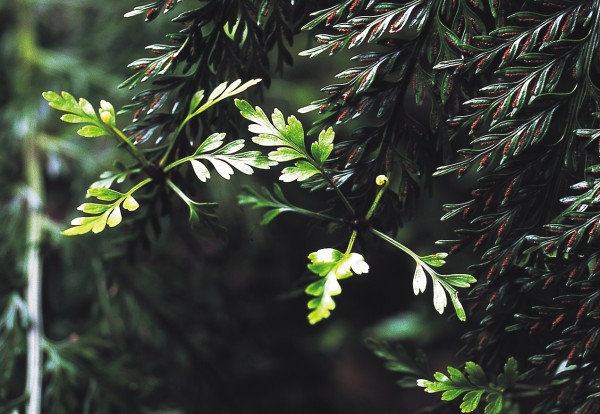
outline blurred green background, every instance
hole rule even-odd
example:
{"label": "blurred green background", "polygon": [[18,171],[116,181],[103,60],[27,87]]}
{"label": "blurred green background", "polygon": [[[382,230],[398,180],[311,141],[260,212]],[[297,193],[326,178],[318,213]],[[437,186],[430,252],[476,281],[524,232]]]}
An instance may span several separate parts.
{"label": "blurred green background", "polygon": [[[116,88],[128,75],[126,64],[145,54],[145,45],[163,42],[164,34],[173,29],[166,17],[145,25],[142,17],[124,19],[123,14],[138,4],[129,1],[51,0],[4,1],[0,1],[0,123],[0,241],[0,406],[20,396],[24,387],[25,321],[11,330],[6,322],[20,312],[17,299],[25,290],[26,213],[31,206],[42,202],[43,236],[40,252],[43,263],[43,309],[45,337],[44,413],[310,413],[411,413],[434,400],[418,389],[404,390],[394,384],[399,377],[386,371],[381,361],[364,346],[366,336],[401,342],[410,350],[423,347],[429,354],[433,371],[444,368],[455,354],[458,322],[434,314],[429,292],[415,299],[411,289],[413,262],[383,245],[360,246],[372,270],[345,283],[334,316],[314,327],[307,324],[304,288],[309,280],[306,267],[308,253],[340,241],[318,225],[310,225],[302,218],[282,215],[268,228],[259,227],[260,213],[237,206],[235,195],[242,185],[260,185],[273,181],[269,174],[234,178],[230,183],[216,178],[209,183],[209,191],[220,204],[219,215],[227,230],[224,234],[210,234],[190,229],[183,205],[165,220],[164,231],[148,250],[136,254],[134,259],[114,258],[114,246],[106,235],[69,238],[58,235],[71,219],[89,184],[118,157],[111,141],[77,138],[74,127],[62,123],[41,97],[43,90],[68,91],[95,103],[104,98],[119,107],[127,103],[133,92]],[[342,53],[334,59],[296,57],[294,68],[286,68],[282,78],[276,74],[262,104],[267,112],[278,106],[286,115],[320,97],[319,89],[349,63]],[[442,203],[459,200],[453,183],[435,182],[435,199],[426,191],[415,209],[419,213],[397,237],[420,254],[433,252],[435,239],[451,238],[450,230],[439,223]],[[40,194],[33,191],[25,169],[33,161],[44,175]],[[291,200],[320,205],[320,194],[311,194],[310,200],[296,185],[286,188]],[[313,41],[305,34],[296,37],[294,55]],[[27,142],[35,143],[35,158],[25,157]],[[358,124],[336,131],[342,136]],[[308,125],[313,119],[306,115],[299,117]]]}

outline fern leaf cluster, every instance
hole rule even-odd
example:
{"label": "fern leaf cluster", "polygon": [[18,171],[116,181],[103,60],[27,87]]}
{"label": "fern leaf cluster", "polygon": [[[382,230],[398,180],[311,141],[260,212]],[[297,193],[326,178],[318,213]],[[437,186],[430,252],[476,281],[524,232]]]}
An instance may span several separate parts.
{"label": "fern leaf cluster", "polygon": [[[473,306],[486,307],[487,315],[481,327],[468,335],[472,355],[487,361],[494,349],[506,346],[515,333],[506,333],[506,317],[514,316],[517,323],[510,326],[510,332],[525,328],[532,334],[543,328],[562,332],[546,336],[545,353],[528,356],[530,363],[539,365],[550,374],[562,363],[576,366],[574,370],[561,374],[570,378],[566,390],[576,381],[592,387],[594,375],[578,368],[589,363],[594,345],[595,320],[586,321],[585,312],[578,309],[590,300],[586,292],[594,289],[593,253],[589,256],[574,254],[574,248],[593,225],[574,217],[578,208],[583,212],[586,196],[561,197],[570,186],[588,186],[578,180],[591,179],[589,162],[597,156],[575,132],[583,126],[595,124],[592,113],[598,109],[597,67],[594,63],[599,20],[597,5],[592,2],[559,2],[545,5],[525,6],[507,16],[507,23],[462,48],[465,56],[454,69],[468,76],[490,74],[496,81],[481,88],[477,96],[464,102],[465,113],[451,119],[459,134],[471,136],[469,145],[459,151],[463,160],[439,169],[438,174],[455,171],[460,175],[472,167],[483,172],[470,202],[447,206],[449,216],[459,214],[470,221],[470,227],[458,231],[459,239],[450,243],[456,251],[470,244],[480,251],[482,260],[476,267],[481,283],[474,291],[479,298]],[[552,397],[545,407],[566,411],[577,407],[589,409],[596,404],[593,400],[567,398],[560,394]],[[564,221],[577,221],[578,225],[564,226]],[[569,325],[560,324],[570,314]]]}
{"label": "fern leaf cluster", "polygon": [[[398,199],[385,201],[396,208],[418,193],[413,176],[426,174],[436,165],[435,175],[455,174],[477,178],[468,200],[446,206],[445,219],[464,220],[455,240],[440,241],[454,253],[473,247],[479,259],[471,268],[479,283],[472,289],[467,314],[479,315],[480,325],[465,335],[465,353],[486,369],[496,368],[498,358],[518,354],[521,360],[547,377],[540,382],[540,398],[537,410],[555,412],[593,412],[599,408],[597,396],[598,361],[595,352],[599,339],[597,321],[598,227],[597,200],[598,120],[593,114],[599,110],[600,65],[597,52],[600,45],[600,4],[594,0],[570,1],[483,2],[455,1],[341,2],[314,15],[307,28],[324,27],[316,39],[319,44],[303,53],[311,57],[375,43],[353,58],[362,64],[338,74],[342,82],[322,88],[329,95],[306,108],[323,114],[318,126],[344,123],[372,110],[378,124],[357,129],[352,137],[336,147],[338,157],[332,161],[340,181],[350,181],[358,195],[368,176],[382,170],[394,177]],[[406,107],[411,101],[430,111],[428,122],[417,122]],[[517,350],[513,344],[523,335],[537,338]],[[456,156],[447,157],[444,151],[449,144]]]}
{"label": "fern leaf cluster", "polygon": [[[261,79],[268,86],[271,76],[269,50],[276,49],[275,66],[281,73],[284,64],[293,62],[288,50],[294,34],[299,28],[298,15],[306,6],[293,6],[289,1],[259,0],[250,2],[230,1],[202,1],[195,4],[172,0],[162,0],[135,7],[125,14],[125,18],[136,19],[143,17],[150,23],[163,15],[181,30],[166,35],[166,42],[150,44],[146,48],[149,55],[135,60],[128,66],[132,73],[119,87],[138,90],[119,113],[131,115],[131,122],[118,131],[114,124],[116,113],[102,112],[108,122],[110,114],[113,132],[119,131],[124,145],[138,158],[136,163],[105,172],[96,185],[107,186],[141,172],[152,178],[154,184],[143,189],[146,200],[137,220],[126,222],[130,251],[141,241],[148,246],[151,238],[160,233],[161,217],[171,210],[170,194],[174,193],[188,204],[191,216],[205,215],[208,224],[216,224],[212,214],[203,214],[204,207],[212,202],[192,202],[190,197],[198,192],[189,183],[187,175],[171,172],[170,181],[165,181],[165,169],[168,165],[194,155],[194,148],[215,129],[231,134],[237,131],[237,123],[227,114],[233,109],[229,103],[214,104],[228,97],[241,93]],[[247,173],[253,168],[266,168],[267,164],[256,160],[256,154],[251,151],[231,157],[224,153],[215,153],[213,157],[202,156],[222,176],[228,178],[232,173],[231,167]],[[191,163],[198,178],[204,181],[211,175],[200,159],[193,159]],[[102,129],[93,123],[81,130],[84,134],[100,133]],[[258,79],[242,84],[241,80],[228,82],[235,79]],[[211,96],[203,97],[204,91],[213,91]]]}
{"label": "fern leaf cluster", "polygon": [[[336,171],[336,181],[342,183],[350,180],[357,197],[372,188],[373,179],[378,172],[394,177],[391,188],[396,197],[389,197],[381,214],[388,223],[399,223],[402,213],[418,194],[422,177],[427,182],[434,164],[439,163],[438,149],[445,156],[449,132],[444,120],[458,107],[461,95],[469,93],[471,85],[452,71],[435,70],[441,63],[459,59],[461,37],[467,39],[487,34],[486,27],[476,12],[483,6],[477,2],[425,1],[380,2],[343,1],[335,6],[313,14],[315,18],[303,28],[308,29],[321,25],[328,30],[316,36],[319,45],[300,54],[314,57],[324,53],[334,54],[342,50],[375,43],[351,59],[360,65],[351,67],[335,76],[342,82],[326,86],[322,89],[328,96],[300,110],[303,111],[317,110],[324,116],[316,122],[315,128],[348,122],[370,112],[374,113],[376,122],[358,129],[338,146],[337,156],[332,163]],[[415,111],[407,96],[412,96],[415,104],[422,105],[425,101],[430,113],[428,118]]]}

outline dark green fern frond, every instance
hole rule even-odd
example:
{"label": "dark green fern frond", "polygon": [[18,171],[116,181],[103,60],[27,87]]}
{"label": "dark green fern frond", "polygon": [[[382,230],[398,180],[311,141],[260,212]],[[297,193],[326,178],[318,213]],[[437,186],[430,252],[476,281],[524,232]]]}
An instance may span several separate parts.
{"label": "dark green fern frond", "polygon": [[[348,122],[370,112],[375,112],[376,125],[358,129],[350,138],[339,143],[336,148],[337,157],[330,163],[338,182],[350,181],[357,198],[372,190],[372,183],[377,174],[384,173],[393,177],[391,188],[397,196],[385,198],[382,218],[388,218],[390,225],[398,224],[405,206],[418,195],[421,177],[429,177],[433,166],[441,161],[434,155],[435,149],[447,148],[448,133],[444,120],[457,109],[460,96],[473,86],[457,76],[453,71],[436,71],[433,67],[449,60],[457,60],[460,56],[461,37],[467,40],[487,33],[486,25],[478,15],[486,8],[478,2],[432,2],[417,0],[393,3],[385,2],[341,2],[336,6],[316,13],[316,18],[305,27],[311,28],[323,22],[332,29],[316,36],[320,45],[301,53],[313,57],[327,52],[332,55],[343,49],[351,49],[370,44],[378,45],[352,58],[362,65],[347,69],[335,76],[344,82],[327,86],[322,89],[328,96],[302,109],[301,111],[317,110],[324,116],[315,123],[315,129]],[[414,110],[413,105],[422,106],[430,115],[426,117]]]}
{"label": "dark green fern frond", "polygon": [[[524,354],[530,353],[529,361],[556,378],[570,378],[562,385],[557,379],[550,384],[547,401],[539,405],[553,412],[570,412],[577,409],[593,412],[596,402],[585,397],[595,388],[594,371],[581,368],[595,359],[587,349],[595,349],[597,332],[595,320],[586,318],[585,306],[595,306],[597,248],[593,234],[596,216],[592,201],[594,197],[593,162],[598,157],[574,131],[585,127],[588,137],[595,134],[589,128],[598,123],[591,116],[600,106],[597,83],[600,75],[595,54],[599,46],[600,4],[596,1],[525,2],[519,11],[506,17],[506,24],[461,46],[464,59],[439,63],[437,68],[443,71],[451,68],[467,77],[487,76],[493,81],[464,103],[464,112],[451,119],[455,137],[471,137],[460,153],[461,160],[439,169],[436,175],[456,171],[459,176],[472,169],[486,173],[479,179],[470,201],[447,206],[447,218],[459,215],[470,222],[468,227],[457,231],[458,240],[447,242],[456,251],[470,245],[481,254],[481,262],[473,267],[480,284],[472,291],[474,302],[472,310],[485,308],[480,327],[466,335],[468,354],[484,364],[492,364],[501,349],[508,349],[517,336],[514,330],[529,329],[532,334],[556,329],[555,334],[537,338],[539,343],[521,343]],[[570,185],[585,192],[578,196],[564,196]],[[517,321],[507,334],[505,327],[514,315]],[[583,385],[579,391],[571,385],[576,382]],[[556,370],[562,364],[567,364],[567,369]],[[538,354],[540,347],[546,348],[546,353]]]}

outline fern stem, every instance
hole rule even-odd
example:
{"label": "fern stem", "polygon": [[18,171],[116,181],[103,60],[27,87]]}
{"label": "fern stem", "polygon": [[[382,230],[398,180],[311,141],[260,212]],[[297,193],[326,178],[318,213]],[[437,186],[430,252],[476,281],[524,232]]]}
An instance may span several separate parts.
{"label": "fern stem", "polygon": [[355,215],[354,209],[351,205],[348,200],[331,178],[321,167],[315,165],[321,172],[321,174],[326,180],[331,187],[336,193],[349,213],[353,216]]}
{"label": "fern stem", "polygon": [[147,184],[153,181],[153,180],[154,179],[149,177],[141,181],[133,187],[128,191],[127,191],[126,195],[131,195],[136,191]]}
{"label": "fern stem", "polygon": [[342,218],[334,217],[321,213],[305,209],[299,208],[295,208],[289,211],[294,212],[323,221],[328,222],[334,222],[342,224],[348,223]]}
{"label": "fern stem", "polygon": [[351,235],[347,248],[345,254],[347,255],[351,253],[353,246],[357,236],[357,232],[358,231],[354,230]]}
{"label": "fern stem", "polygon": [[329,223],[333,223],[333,222],[341,224],[347,224],[347,221],[341,218],[337,217],[333,217],[329,215],[305,209],[295,206],[290,207],[288,211],[309,217]]}
{"label": "fern stem", "polygon": [[[220,101],[227,97],[220,96],[202,105],[193,112],[188,114],[180,124],[173,135],[174,137],[164,154],[159,163],[160,167],[164,166],[176,143],[179,141],[181,133],[189,121]],[[187,38],[184,44],[188,42],[189,38]]]}
{"label": "fern stem", "polygon": [[165,152],[161,158],[159,162],[159,167],[163,167],[167,161],[169,156],[174,148],[175,144],[179,141],[179,137],[184,127],[191,118],[189,114],[182,122],[178,127],[173,136],[172,140],[169,144]]}
{"label": "fern stem", "polygon": [[166,180],[167,184],[187,205],[193,204],[196,205],[206,205],[208,206],[213,205],[217,205],[217,203],[212,202],[208,202],[202,203],[196,202],[191,199],[171,180],[167,178]]}
{"label": "fern stem", "polygon": [[152,168],[152,165],[141,152],[122,131],[115,127],[111,127],[116,136],[117,140],[118,141],[124,144],[128,152],[146,168]]}
{"label": "fern stem", "polygon": [[370,220],[375,212],[378,205],[383,195],[389,184],[389,180],[385,175],[381,175],[377,177],[376,182],[380,188],[370,208],[365,217],[366,221]]}
{"label": "fern stem", "polygon": [[434,270],[426,263],[422,260],[420,256],[407,247],[401,243],[381,232],[373,228],[370,228],[370,232],[385,241],[401,250],[410,256],[416,263],[424,268],[430,275],[433,279],[435,279],[447,287],[448,289],[455,290],[451,285],[446,282],[442,279],[439,278],[440,274]]}
{"label": "fern stem", "polygon": [[174,168],[180,165],[198,158],[198,155],[193,155],[182,158],[181,158],[173,162],[166,166],[163,170],[165,173]]}
{"label": "fern stem", "polygon": [[385,241],[394,246],[398,248],[407,254],[411,257],[418,263],[426,266],[417,254],[399,242],[383,233],[373,228],[370,228],[370,232]]}

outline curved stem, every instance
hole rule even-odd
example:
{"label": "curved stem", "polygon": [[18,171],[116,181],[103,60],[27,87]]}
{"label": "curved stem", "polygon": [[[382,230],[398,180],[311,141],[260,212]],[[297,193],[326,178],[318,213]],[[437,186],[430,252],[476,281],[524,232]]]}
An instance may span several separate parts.
{"label": "curved stem", "polygon": [[174,138],[173,139],[168,146],[164,154],[161,158],[159,162],[159,166],[162,167],[166,162],[175,145],[179,138],[178,138],[180,134],[184,127],[191,118],[189,115],[182,122],[177,129],[174,134]]}
{"label": "curved stem", "polygon": [[[206,102],[191,113],[188,114],[181,123],[176,130],[174,134],[174,138],[169,145],[159,163],[159,166],[164,166],[177,141],[179,140],[179,136],[185,126],[189,121],[217,103],[231,96],[231,94],[221,94],[213,99]],[[189,36],[186,40],[186,44],[189,38]]]}
{"label": "curved stem", "polygon": [[197,155],[193,155],[191,156],[185,157],[177,160],[173,162],[166,166],[163,170],[165,173],[174,168],[186,162],[191,161],[199,157]]}
{"label": "curved stem", "polygon": [[347,224],[347,221],[341,218],[329,216],[329,215],[314,211],[305,209],[295,206],[282,205],[287,211],[295,213],[316,219],[330,223],[333,222],[343,224]]}
{"label": "curved stem", "polygon": [[132,194],[139,189],[145,185],[153,181],[153,179],[149,177],[143,180],[137,184],[128,191],[127,191],[126,195],[128,195],[128,196]]}
{"label": "curved stem", "polygon": [[376,180],[377,184],[381,186],[365,218],[367,222],[371,219],[376,210],[377,207],[383,195],[389,184],[389,180],[386,176],[378,176]]}
{"label": "curved stem", "polygon": [[304,209],[300,208],[295,208],[289,211],[294,212],[303,215],[317,219],[328,222],[334,222],[342,224],[347,222],[346,221],[340,218],[330,216],[325,214]]}
{"label": "curved stem", "polygon": [[410,249],[394,239],[388,236],[384,233],[377,230],[373,228],[369,228],[370,232],[380,238],[398,248],[407,254],[414,259],[417,264],[421,266],[429,273],[431,277],[437,280],[441,283],[446,286],[450,289],[455,290],[453,287],[443,280],[440,276],[445,276],[440,274],[429,266],[422,258]]}
{"label": "curved stem", "polygon": [[377,230],[373,228],[370,228],[369,231],[376,236],[398,248],[410,256],[418,263],[425,266],[429,267],[421,260],[419,256],[407,247],[400,243],[394,239],[388,236],[384,233]]}
{"label": "curved stem", "polygon": [[196,202],[192,200],[171,180],[167,178],[166,180],[167,184],[185,203],[189,205],[191,204],[198,205],[215,205],[218,203],[214,203],[210,202],[204,203]]}
{"label": "curved stem", "polygon": [[350,253],[352,250],[352,248],[357,236],[357,232],[358,231],[354,230],[351,235],[347,248],[345,253],[346,255]]}
{"label": "curved stem", "polygon": [[307,159],[317,168],[333,190],[334,190],[350,214],[350,215],[355,216],[355,210],[351,205],[348,200],[331,178],[325,171],[323,168],[313,163],[311,159]]}

